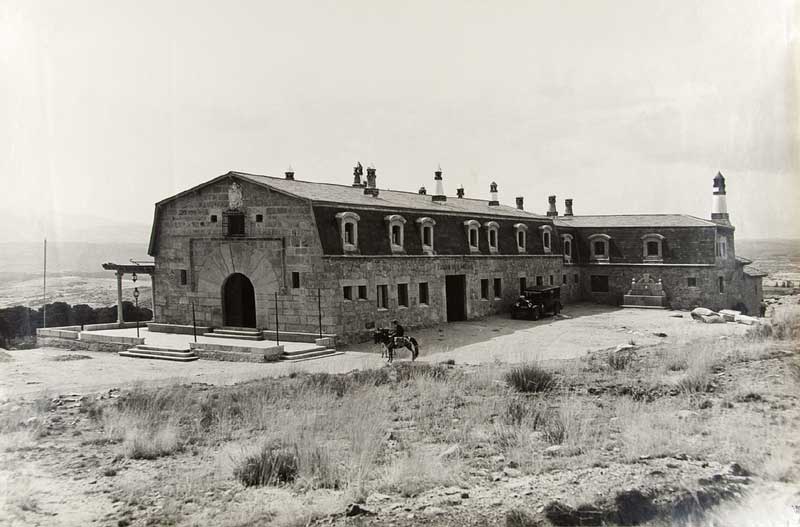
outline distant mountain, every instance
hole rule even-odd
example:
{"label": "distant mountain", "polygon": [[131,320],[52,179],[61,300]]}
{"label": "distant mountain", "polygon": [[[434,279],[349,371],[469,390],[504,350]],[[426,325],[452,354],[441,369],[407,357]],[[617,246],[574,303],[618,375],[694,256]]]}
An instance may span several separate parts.
{"label": "distant mountain", "polygon": [[147,244],[150,233],[150,223],[94,217],[90,215],[57,213],[52,215],[38,215],[24,216],[12,214],[4,214],[0,227],[0,243],[17,242],[41,242],[46,236],[49,242],[128,243]]}
{"label": "distant mountain", "polygon": [[[102,270],[101,264],[105,262],[127,263],[132,258],[138,260],[153,260],[147,254],[147,239],[134,243],[118,243],[54,242],[48,241],[47,267],[48,274],[63,273],[72,273],[83,276],[92,275],[100,276],[104,273],[113,276],[111,272]],[[12,279],[17,280],[31,274],[41,275],[43,264],[43,245],[41,240],[37,242],[12,242],[0,243],[0,283]]]}

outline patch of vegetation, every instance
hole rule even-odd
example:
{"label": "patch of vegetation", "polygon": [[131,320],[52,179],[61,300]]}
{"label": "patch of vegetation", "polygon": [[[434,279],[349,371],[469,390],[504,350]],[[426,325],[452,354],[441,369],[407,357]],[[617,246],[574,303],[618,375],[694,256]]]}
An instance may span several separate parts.
{"label": "patch of vegetation", "polygon": [[4,351],[0,350],[0,362],[10,362],[14,361],[14,358],[9,354]]}
{"label": "patch of vegetation", "polygon": [[48,360],[59,362],[73,361],[82,360],[90,360],[93,358],[87,355],[75,354],[65,354],[63,355],[59,355],[49,358]]}
{"label": "patch of vegetation", "polygon": [[536,393],[549,391],[555,387],[555,380],[553,374],[537,365],[529,363],[518,367],[513,368],[505,374],[505,379],[508,385],[520,392],[527,393]]}
{"label": "patch of vegetation", "polygon": [[633,352],[626,350],[621,350],[610,352],[607,358],[607,362],[612,369],[619,371],[626,369],[630,363],[634,360],[635,356]]}
{"label": "patch of vegetation", "polygon": [[234,477],[247,486],[261,486],[285,484],[293,482],[297,476],[299,463],[296,449],[279,444],[270,444],[263,446],[259,452],[244,457],[234,469]]}

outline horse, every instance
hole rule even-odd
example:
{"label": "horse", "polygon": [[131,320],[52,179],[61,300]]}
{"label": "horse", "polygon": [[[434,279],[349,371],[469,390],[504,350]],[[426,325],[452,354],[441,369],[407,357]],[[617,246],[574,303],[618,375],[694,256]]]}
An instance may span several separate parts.
{"label": "horse", "polygon": [[392,336],[392,330],[384,328],[379,328],[374,331],[373,335],[375,344],[381,343],[383,347],[382,357],[388,356],[388,363],[393,362],[395,349],[403,347],[410,350],[412,354],[412,362],[418,357],[419,351],[419,346],[415,338],[406,336],[398,337]]}

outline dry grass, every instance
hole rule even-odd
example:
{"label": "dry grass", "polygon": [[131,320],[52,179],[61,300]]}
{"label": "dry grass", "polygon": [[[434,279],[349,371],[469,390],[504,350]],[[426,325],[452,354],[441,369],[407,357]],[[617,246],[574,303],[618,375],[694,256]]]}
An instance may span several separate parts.
{"label": "dry grass", "polygon": [[555,387],[555,380],[553,374],[538,365],[534,363],[528,363],[521,366],[512,368],[504,377],[509,386],[520,392],[527,393],[535,393],[548,391]]}
{"label": "dry grass", "polygon": [[426,491],[436,487],[459,486],[464,483],[464,470],[461,462],[450,460],[444,462],[431,452],[426,452],[418,450],[404,452],[400,457],[384,468],[383,473],[376,488],[382,492],[395,493],[405,497],[413,497],[421,494]]}

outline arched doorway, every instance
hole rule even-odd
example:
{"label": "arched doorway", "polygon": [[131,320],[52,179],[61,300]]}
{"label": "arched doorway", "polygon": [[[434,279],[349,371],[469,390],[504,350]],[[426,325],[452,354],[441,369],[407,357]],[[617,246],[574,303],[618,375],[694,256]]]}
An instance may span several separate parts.
{"label": "arched doorway", "polygon": [[256,327],[256,316],[254,288],[250,280],[244,275],[240,273],[233,273],[224,282],[222,288],[223,312],[224,326],[243,327]]}

